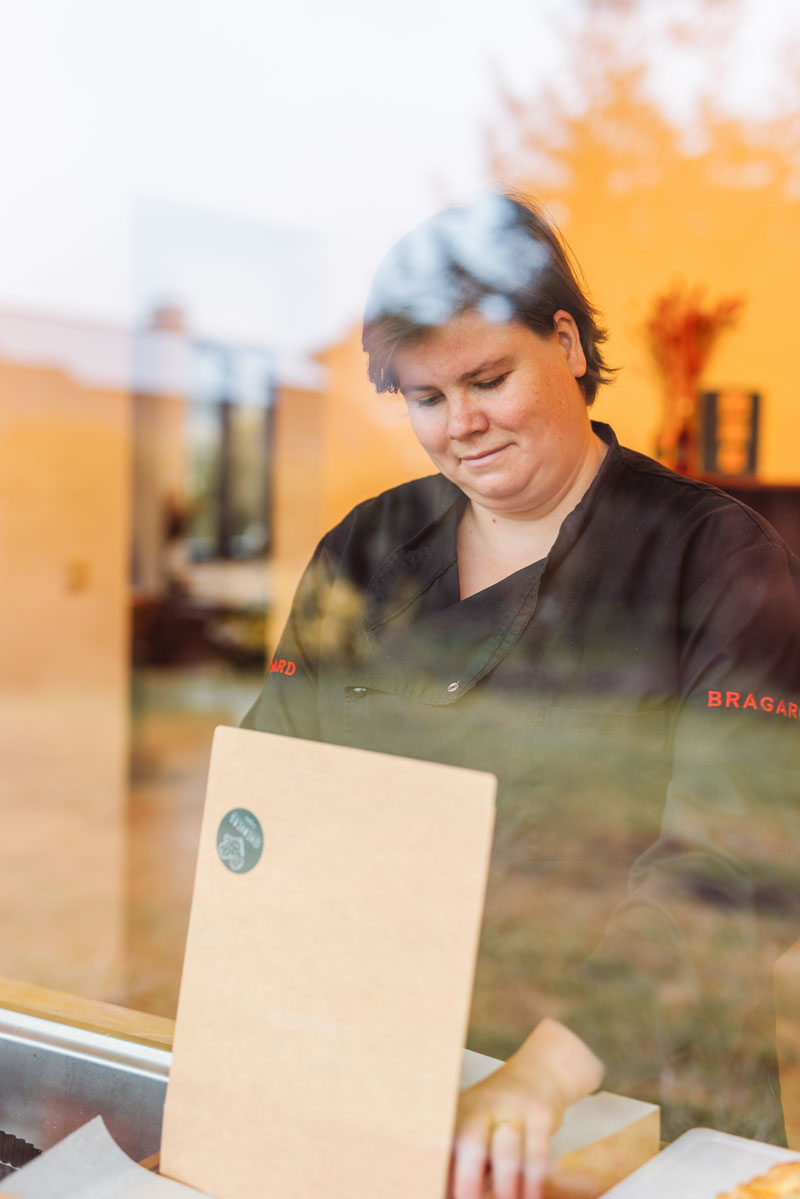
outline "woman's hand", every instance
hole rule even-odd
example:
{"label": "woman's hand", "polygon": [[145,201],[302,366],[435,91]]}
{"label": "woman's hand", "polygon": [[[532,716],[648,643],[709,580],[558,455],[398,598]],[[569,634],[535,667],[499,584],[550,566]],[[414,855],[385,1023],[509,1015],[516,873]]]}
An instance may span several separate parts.
{"label": "woman's hand", "polygon": [[[548,1018],[542,1021],[514,1055],[490,1077],[460,1093],[447,1199],[481,1199],[486,1194],[496,1199],[539,1199],[547,1169],[549,1140],[561,1122],[566,1106],[600,1087],[604,1066],[581,1040],[561,1024]],[[484,1192],[484,1183],[491,1174],[491,1182]]]}

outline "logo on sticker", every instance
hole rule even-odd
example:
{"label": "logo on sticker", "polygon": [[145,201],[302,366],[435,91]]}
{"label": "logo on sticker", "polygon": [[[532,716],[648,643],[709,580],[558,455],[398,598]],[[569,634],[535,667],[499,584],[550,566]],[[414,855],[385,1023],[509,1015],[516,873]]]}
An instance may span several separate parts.
{"label": "logo on sticker", "polygon": [[253,868],[258,862],[261,856],[263,845],[263,836],[260,824],[256,817],[246,809],[233,809],[226,814],[220,823],[217,834],[217,849],[220,860],[230,870],[237,873],[245,873]]}

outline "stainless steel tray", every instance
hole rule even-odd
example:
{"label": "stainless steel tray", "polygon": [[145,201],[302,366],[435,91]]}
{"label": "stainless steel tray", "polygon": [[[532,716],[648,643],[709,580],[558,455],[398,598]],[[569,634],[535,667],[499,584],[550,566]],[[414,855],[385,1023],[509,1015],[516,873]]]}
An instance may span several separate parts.
{"label": "stainless steel tray", "polygon": [[171,1059],[171,1052],[115,1037],[70,1026],[45,1018],[0,1008],[0,1128],[17,1137],[22,1137],[43,1151],[96,1115],[101,1115],[114,1139],[134,1160],[142,1160],[159,1150],[164,1098]]}

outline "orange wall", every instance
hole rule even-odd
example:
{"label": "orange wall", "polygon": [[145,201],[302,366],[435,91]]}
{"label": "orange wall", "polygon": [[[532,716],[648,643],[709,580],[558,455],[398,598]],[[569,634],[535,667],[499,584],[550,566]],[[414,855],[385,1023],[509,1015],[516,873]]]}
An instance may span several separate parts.
{"label": "orange wall", "polygon": [[733,190],[724,199],[694,183],[695,169],[675,175],[657,194],[632,194],[618,199],[616,219],[603,227],[603,210],[610,216],[611,203],[593,207],[583,196],[576,199],[564,228],[612,333],[607,347],[610,362],[624,367],[614,385],[600,393],[595,414],[615,425],[621,440],[651,454],[662,404],[661,383],[646,347],[642,329],[653,298],[679,280],[708,287],[707,300],[742,293],[747,303],[736,327],[721,334],[704,374],[704,387],[731,386],[759,391],[762,396],[759,473],[765,481],[794,481],[800,477],[797,448],[800,431],[800,408],[797,404],[794,363],[795,337],[794,289],[800,274],[800,203],[781,203],[768,189]]}
{"label": "orange wall", "polygon": [[[800,422],[795,379],[795,292],[800,272],[800,192],[785,141],[793,132],[778,122],[756,133],[706,114],[695,133],[708,144],[701,154],[688,151],[670,125],[636,93],[636,74],[609,74],[594,102],[582,116],[546,126],[535,112],[509,103],[506,120],[517,137],[517,151],[493,161],[497,184],[515,187],[539,199],[549,208],[570,244],[609,329],[608,359],[623,369],[614,385],[600,393],[594,413],[614,425],[622,442],[652,454],[662,406],[661,383],[647,349],[643,326],[655,297],[678,282],[706,289],[706,300],[741,294],[747,303],[736,327],[721,334],[700,384],[707,388],[728,386],[761,392],[762,404],[758,474],[766,481],[797,481],[800,477],[797,450]],[[531,154],[555,168],[558,186],[545,185],[551,169],[535,172],[520,166]]]}

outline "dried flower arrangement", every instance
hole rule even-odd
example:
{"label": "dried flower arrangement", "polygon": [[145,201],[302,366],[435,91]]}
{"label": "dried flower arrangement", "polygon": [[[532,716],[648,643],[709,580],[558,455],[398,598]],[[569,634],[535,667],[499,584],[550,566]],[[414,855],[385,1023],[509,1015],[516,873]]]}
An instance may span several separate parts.
{"label": "dried flower arrangement", "polygon": [[736,323],[745,301],[741,296],[726,297],[708,305],[704,303],[704,289],[700,287],[688,288],[680,284],[656,297],[646,324],[648,344],[661,373],[665,392],[664,419],[657,438],[656,452],[661,461],[682,473],[691,474],[697,470],[698,417],[697,398],[699,379],[720,333]]}

